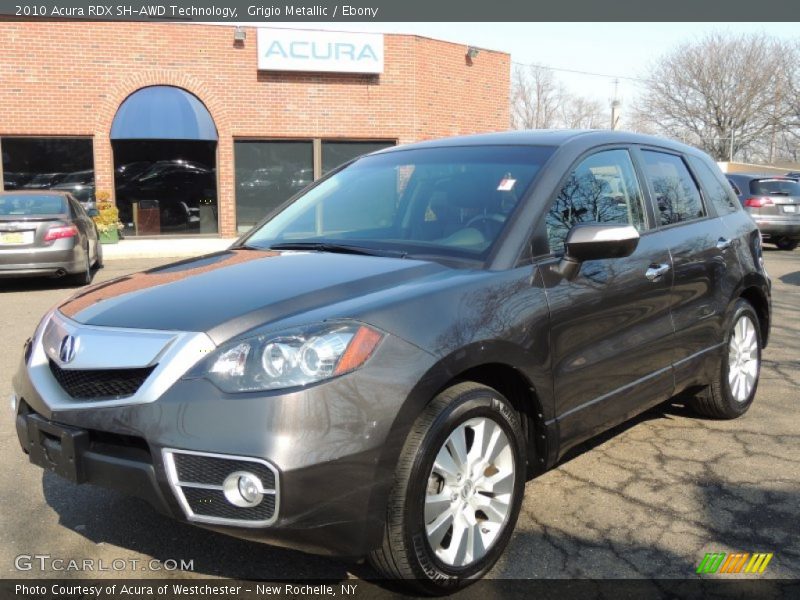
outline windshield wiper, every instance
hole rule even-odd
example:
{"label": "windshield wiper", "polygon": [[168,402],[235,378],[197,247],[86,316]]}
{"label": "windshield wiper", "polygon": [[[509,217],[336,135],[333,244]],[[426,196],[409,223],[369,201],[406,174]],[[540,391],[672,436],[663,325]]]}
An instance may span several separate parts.
{"label": "windshield wiper", "polygon": [[403,251],[381,250],[356,246],[326,242],[284,242],[271,245],[269,250],[314,250],[322,252],[351,254],[405,258],[408,252]]}

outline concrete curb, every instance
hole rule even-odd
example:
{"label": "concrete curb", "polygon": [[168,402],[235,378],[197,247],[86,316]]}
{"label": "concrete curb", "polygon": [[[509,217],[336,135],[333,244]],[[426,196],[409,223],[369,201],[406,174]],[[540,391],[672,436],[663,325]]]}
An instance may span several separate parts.
{"label": "concrete curb", "polygon": [[197,256],[227,249],[237,238],[191,238],[189,239],[125,239],[116,244],[103,244],[103,251],[104,261],[110,261],[140,258],[177,258]]}

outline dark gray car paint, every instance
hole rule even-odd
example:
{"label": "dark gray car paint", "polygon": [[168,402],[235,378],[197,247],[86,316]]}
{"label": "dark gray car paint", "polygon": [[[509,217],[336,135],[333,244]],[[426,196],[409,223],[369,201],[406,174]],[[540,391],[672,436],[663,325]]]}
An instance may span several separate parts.
{"label": "dark gray car paint", "polygon": [[[631,257],[583,263],[579,276],[569,282],[552,270],[559,257],[550,254],[542,237],[543,216],[569,168],[589,153],[608,148],[644,145],[704,157],[687,146],[644,136],[606,132],[524,132],[426,142],[418,146],[486,144],[543,144],[559,146],[530,188],[482,269],[430,261],[320,253],[262,252],[240,248],[178,263],[96,286],[64,303],[59,310],[76,320],[94,325],[207,331],[217,344],[261,332],[345,317],[368,323],[389,334],[368,363],[355,373],[298,391],[226,396],[206,381],[189,374],[154,404],[53,414],[30,384],[23,364],[14,381],[16,392],[36,411],[59,422],[144,437],[155,451],[163,445],[265,457],[281,468],[282,505],[278,527],[259,531],[236,529],[236,535],[256,536],[318,552],[361,555],[379,543],[389,485],[407,432],[424,405],[439,391],[476,367],[499,366],[523,388],[519,407],[530,419],[530,441],[542,468],[552,465],[572,445],[682,390],[712,368],[722,328],[734,300],[746,292],[769,309],[769,282],[758,261],[755,224],[743,213],[645,232]],[[674,269],[662,281],[650,282],[643,275],[650,263],[667,261]],[[727,254],[715,253],[715,243],[723,232],[737,239]],[[167,490],[165,510],[179,517]],[[650,223],[655,215],[649,193],[645,193]],[[154,473],[163,488],[163,474],[157,458]],[[705,255],[702,262],[691,260],[694,249]],[[680,338],[687,348],[676,349]]]}

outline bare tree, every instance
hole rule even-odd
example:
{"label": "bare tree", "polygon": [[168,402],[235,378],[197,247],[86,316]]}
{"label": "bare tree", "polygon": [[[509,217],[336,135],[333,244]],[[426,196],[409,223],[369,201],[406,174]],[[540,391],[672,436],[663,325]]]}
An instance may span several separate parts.
{"label": "bare tree", "polygon": [[560,118],[562,125],[567,128],[576,129],[590,129],[607,128],[610,123],[610,117],[600,101],[579,96],[566,97],[561,105]]}
{"label": "bare tree", "polygon": [[569,94],[554,75],[552,70],[546,67],[533,65],[525,67],[518,67],[513,71],[511,104],[512,128],[523,129],[577,128],[583,129],[608,127],[609,119],[600,101]]}
{"label": "bare tree", "polygon": [[795,53],[787,44],[762,34],[729,35],[717,32],[710,34],[696,42],[683,44],[660,59],[652,69],[638,107],[638,118],[643,122],[649,122],[657,131],[699,146],[721,161],[729,158],[732,144],[733,153],[744,155],[763,152],[765,142],[775,133],[786,127],[792,112],[787,96],[791,87],[788,54]]}
{"label": "bare tree", "polygon": [[529,66],[528,68],[518,67],[514,70],[512,85],[512,126],[517,129],[540,129],[553,128],[557,126],[558,113],[564,94],[563,88],[555,79],[551,70],[537,66]]}

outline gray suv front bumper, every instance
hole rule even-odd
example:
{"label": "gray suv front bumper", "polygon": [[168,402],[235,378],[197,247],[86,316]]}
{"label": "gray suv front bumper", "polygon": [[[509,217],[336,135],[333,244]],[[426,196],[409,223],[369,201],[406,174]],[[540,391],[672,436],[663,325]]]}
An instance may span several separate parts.
{"label": "gray suv front bumper", "polygon": [[[311,552],[347,556],[362,556],[380,543],[387,501],[395,466],[409,423],[403,407],[419,379],[433,365],[434,357],[389,334],[369,362],[361,370],[314,386],[286,393],[272,392],[226,395],[204,378],[187,379],[171,374],[177,379],[154,399],[145,394],[111,402],[74,400],[64,393],[42,360],[49,360],[45,332],[39,332],[28,359],[24,357],[14,378],[17,433],[24,450],[28,453],[34,429],[39,429],[42,422],[87,432],[80,454],[83,481],[117,489],[145,498],[162,513],[240,537],[261,540]],[[254,460],[274,471],[275,511],[268,519],[230,521],[230,509],[222,519],[208,518],[195,508],[188,508],[168,459],[174,451],[215,455],[232,460]],[[157,366],[150,377],[159,375]]]}

